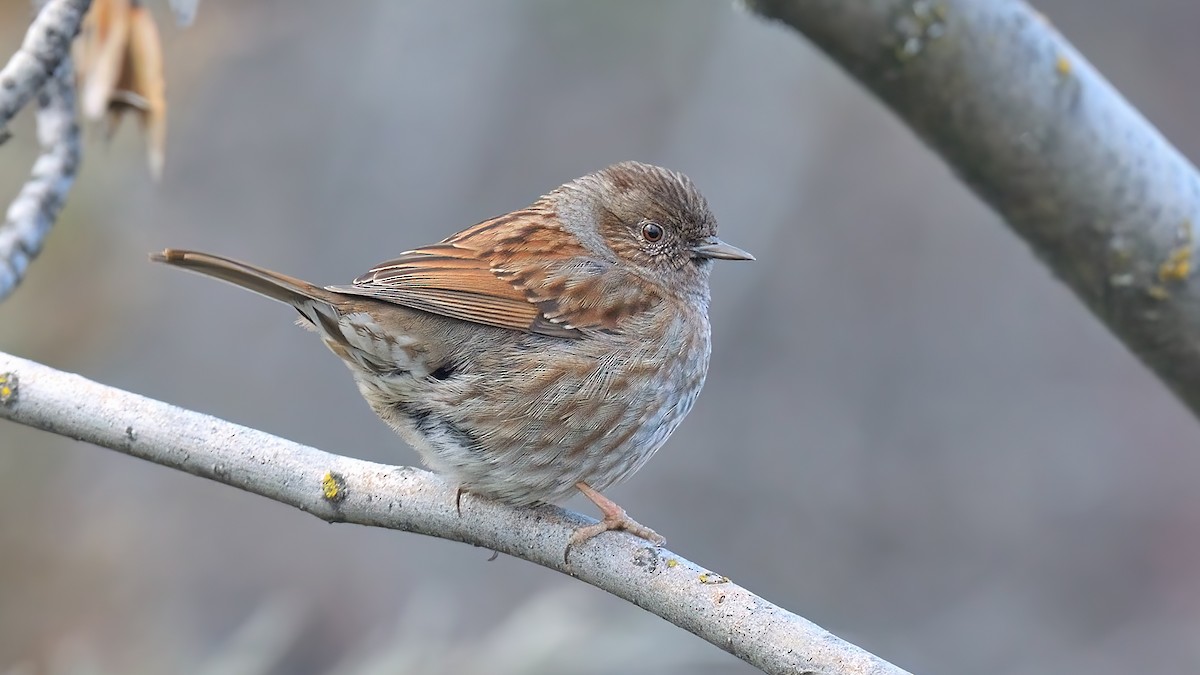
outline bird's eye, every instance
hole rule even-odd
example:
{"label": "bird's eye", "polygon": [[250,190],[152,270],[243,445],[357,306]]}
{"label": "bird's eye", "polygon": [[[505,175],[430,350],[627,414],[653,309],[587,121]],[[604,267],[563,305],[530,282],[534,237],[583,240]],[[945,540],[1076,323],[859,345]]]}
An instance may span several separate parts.
{"label": "bird's eye", "polygon": [[661,240],[665,233],[663,227],[657,223],[649,220],[642,225],[641,234],[646,241],[651,243],[655,243]]}

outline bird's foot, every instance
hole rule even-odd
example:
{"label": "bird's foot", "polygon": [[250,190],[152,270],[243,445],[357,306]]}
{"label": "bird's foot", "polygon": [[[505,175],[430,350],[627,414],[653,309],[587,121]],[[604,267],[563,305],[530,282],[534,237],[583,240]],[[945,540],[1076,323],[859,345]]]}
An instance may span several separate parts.
{"label": "bird's foot", "polygon": [[665,538],[650,528],[645,526],[628,516],[624,509],[585,483],[579,482],[576,486],[582,494],[595,504],[602,511],[603,517],[599,523],[579,528],[573,533],[564,553],[564,562],[572,548],[604,532],[612,530],[623,530],[659,546],[665,544]]}

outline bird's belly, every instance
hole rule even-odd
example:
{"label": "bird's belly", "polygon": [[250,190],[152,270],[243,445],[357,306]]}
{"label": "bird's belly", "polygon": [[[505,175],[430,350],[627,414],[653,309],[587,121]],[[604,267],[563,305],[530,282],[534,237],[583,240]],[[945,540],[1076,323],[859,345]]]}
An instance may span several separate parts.
{"label": "bird's belly", "polygon": [[444,380],[400,374],[382,381],[377,377],[360,379],[360,388],[377,413],[420,453],[427,466],[464,490],[517,504],[560,501],[572,495],[581,481],[600,491],[628,477],[658,450],[690,410],[702,387],[708,354],[692,355],[686,350],[669,358],[651,358],[636,350],[614,350],[598,354],[554,350],[552,343],[547,350],[514,350],[506,356],[506,368],[489,362],[465,364]]}

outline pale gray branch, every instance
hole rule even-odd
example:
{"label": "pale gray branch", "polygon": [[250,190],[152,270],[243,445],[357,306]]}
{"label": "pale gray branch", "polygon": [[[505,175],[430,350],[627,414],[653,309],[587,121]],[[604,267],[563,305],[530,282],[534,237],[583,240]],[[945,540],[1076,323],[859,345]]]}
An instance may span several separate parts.
{"label": "pale gray branch", "polygon": [[1198,415],[1200,410],[1200,284],[1195,281],[1196,224],[1200,221],[1200,176],[1192,165],[1039,14],[1020,0],[744,0],[751,9],[799,30],[884,102],[927,143],[990,205],[1077,296]]}
{"label": "pale gray branch", "polygon": [[0,72],[0,132],[20,109],[24,107],[58,69],[59,65],[69,54],[72,41],[78,32],[84,15],[91,4],[91,0],[49,0],[40,10],[28,30],[22,45]]}
{"label": "pale gray branch", "polygon": [[22,280],[30,262],[39,252],[64,203],[77,172],[81,153],[79,129],[75,113],[75,87],[70,45],[91,0],[50,0],[41,10],[29,29],[23,45],[0,73],[0,143],[6,122],[36,93],[38,97],[37,131],[41,152],[32,169],[31,176],[7,210],[4,223],[0,227],[0,302],[12,293]]}
{"label": "pale gray branch", "polygon": [[7,210],[5,221],[0,227],[0,302],[12,293],[22,280],[30,262],[40,251],[65,202],[67,194],[75,179],[81,155],[80,134],[75,112],[75,94],[72,62],[69,57],[62,61],[54,77],[49,80],[38,95],[37,130],[42,153],[34,164],[31,176]]}
{"label": "pale gray branch", "polygon": [[519,510],[465,494],[460,515],[455,510],[455,491],[431,473],[413,468],[382,465],[327,453],[261,432],[100,384],[0,352],[0,417],[108,448],[248,491],[308,512],[324,520],[390,528],[463,542],[508,554],[571,575],[648,610],[771,674],[899,675],[906,672],[834,636],[818,626],[665,549],[657,549],[627,534],[604,534],[572,550],[569,565],[563,562],[564,551],[572,530],[588,521],[583,516],[550,506]]}

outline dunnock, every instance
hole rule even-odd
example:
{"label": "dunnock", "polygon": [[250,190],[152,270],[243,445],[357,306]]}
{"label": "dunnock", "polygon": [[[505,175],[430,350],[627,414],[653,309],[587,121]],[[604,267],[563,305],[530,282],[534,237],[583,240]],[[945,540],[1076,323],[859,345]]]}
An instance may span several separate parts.
{"label": "dunnock", "polygon": [[659,544],[664,540],[598,492],[631,476],[664,443],[692,407],[702,387],[710,358],[709,276],[713,259],[754,260],[749,254],[716,238],[716,221],[695,185],[679,172],[628,161],[569,182],[520,210],[487,220],[432,245],[412,250],[377,266],[348,285],[321,288],[295,278],[210,254],[169,249],[151,258],[221,279],[293,306],[301,314],[300,325],[315,331],[351,371],[362,395],[378,415],[419,452],[425,464],[464,491],[519,505],[559,501],[579,490],[600,508],[604,520],[573,533],[572,545],[611,529],[622,529]]}

